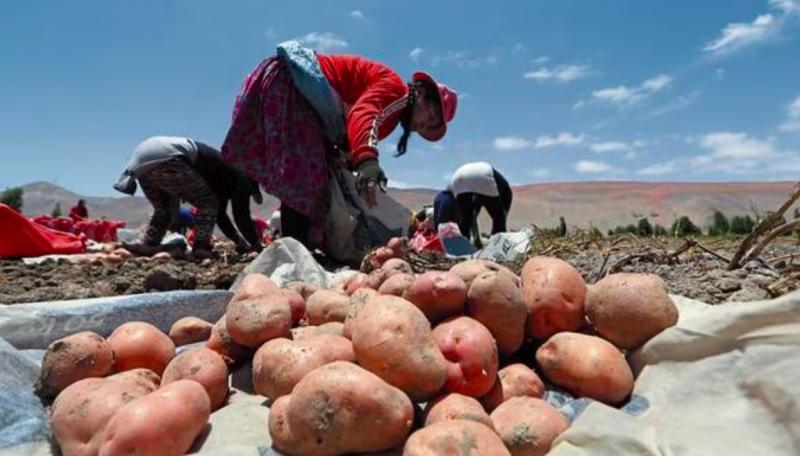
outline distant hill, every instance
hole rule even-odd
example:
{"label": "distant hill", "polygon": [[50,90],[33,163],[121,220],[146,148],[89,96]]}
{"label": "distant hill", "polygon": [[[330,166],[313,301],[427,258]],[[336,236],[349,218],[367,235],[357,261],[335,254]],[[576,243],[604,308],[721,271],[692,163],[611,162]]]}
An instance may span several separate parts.
{"label": "distant hill", "polygon": [[[678,216],[687,214],[697,225],[708,226],[713,210],[719,210],[729,216],[752,214],[754,210],[763,213],[776,208],[784,202],[795,182],[732,182],[728,183],[702,182],[681,183],[677,182],[660,183],[638,182],[578,182],[568,183],[534,184],[515,187],[509,223],[511,228],[519,228],[533,223],[539,226],[555,226],[559,216],[564,216],[569,226],[596,226],[603,230],[634,222],[641,217],[648,217],[651,222],[667,226]],[[23,186],[25,192],[23,211],[26,215],[49,214],[59,202],[64,213],[80,198],[85,198],[91,216],[127,221],[129,227],[137,227],[147,222],[151,209],[144,197],[99,197],[83,196],[48,182],[36,182]],[[437,191],[429,189],[389,189],[389,194],[406,207],[415,209],[431,203]],[[264,204],[253,207],[253,212],[267,217],[277,205],[277,200],[266,195]],[[480,225],[488,232],[490,226],[485,214]]]}

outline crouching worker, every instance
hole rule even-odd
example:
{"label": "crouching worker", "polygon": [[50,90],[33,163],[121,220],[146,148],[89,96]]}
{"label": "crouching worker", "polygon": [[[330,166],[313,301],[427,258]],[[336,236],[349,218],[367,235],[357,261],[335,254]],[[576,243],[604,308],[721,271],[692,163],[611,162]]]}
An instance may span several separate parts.
{"label": "crouching worker", "polygon": [[[193,250],[197,257],[210,257],[212,248],[211,238],[214,227],[217,223],[223,233],[236,244],[236,250],[241,253],[252,250],[261,250],[261,244],[251,217],[250,202],[251,196],[259,205],[262,200],[257,184],[243,176],[225,163],[216,149],[188,138],[159,136],[150,138],[138,145],[114,189],[133,196],[139,182],[146,197],[153,207],[154,211],[142,240],[142,245],[132,246],[134,253],[151,254],[155,252],[171,223],[178,215],[180,201],[185,201],[197,209]],[[227,207],[230,200],[237,229],[232,224],[227,214]]]}
{"label": "crouching worker", "polygon": [[[436,197],[439,208],[435,217],[437,224],[446,221],[456,221],[463,236],[468,238],[472,237],[475,246],[481,249],[482,245],[477,222],[477,217],[482,207],[486,209],[492,221],[492,234],[508,231],[506,224],[512,201],[512,192],[508,182],[501,174],[488,163],[484,162],[471,162],[463,165],[457,169],[452,177],[449,189],[452,195],[447,195],[447,190]],[[452,207],[453,197],[455,201],[455,208]],[[445,220],[448,216],[456,220]]]}

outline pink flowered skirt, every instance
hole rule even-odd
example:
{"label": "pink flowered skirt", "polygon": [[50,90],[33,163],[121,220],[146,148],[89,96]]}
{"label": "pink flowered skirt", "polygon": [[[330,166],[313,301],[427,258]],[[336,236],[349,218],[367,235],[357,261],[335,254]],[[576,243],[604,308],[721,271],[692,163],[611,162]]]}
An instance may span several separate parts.
{"label": "pink flowered skirt", "polygon": [[290,73],[282,61],[276,56],[265,60],[247,76],[236,99],[231,126],[222,147],[222,158],[245,175],[259,182],[265,191],[277,198],[284,204],[309,217],[312,224],[309,234],[309,241],[312,247],[321,246],[323,231],[330,204],[330,194],[327,187],[327,169],[326,156],[327,146],[321,121],[312,106],[294,86]]}

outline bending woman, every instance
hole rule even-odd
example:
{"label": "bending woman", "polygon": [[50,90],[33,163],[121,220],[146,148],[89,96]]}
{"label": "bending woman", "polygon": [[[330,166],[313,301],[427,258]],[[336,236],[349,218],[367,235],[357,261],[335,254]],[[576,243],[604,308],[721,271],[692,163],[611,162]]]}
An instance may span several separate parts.
{"label": "bending woman", "polygon": [[[311,248],[322,246],[323,233],[330,203],[327,179],[329,166],[346,166],[358,173],[356,182],[361,196],[369,206],[375,205],[375,191],[388,181],[379,164],[378,144],[400,124],[404,130],[396,149],[398,157],[406,152],[409,136],[413,132],[432,142],[442,138],[455,114],[457,103],[457,94],[422,71],[414,74],[408,84],[394,71],[381,63],[357,56],[320,54],[306,49],[311,57],[310,72],[321,75],[340,103],[346,139],[340,144],[332,144],[325,130],[324,117],[299,89],[293,75],[292,60],[285,56],[267,58],[247,76],[235,104],[232,123],[222,147],[223,158],[245,174],[260,183],[264,190],[281,200],[281,230],[283,236],[291,236]],[[337,147],[345,152],[346,163],[336,162],[331,151]]]}

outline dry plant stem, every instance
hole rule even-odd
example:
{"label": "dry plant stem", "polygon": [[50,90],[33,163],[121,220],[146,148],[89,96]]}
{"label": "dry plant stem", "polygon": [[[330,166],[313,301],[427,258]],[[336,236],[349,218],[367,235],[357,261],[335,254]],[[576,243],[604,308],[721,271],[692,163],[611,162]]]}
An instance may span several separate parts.
{"label": "dry plant stem", "polygon": [[730,263],[730,259],[727,258],[704,246],[698,242],[695,241],[695,246],[700,249],[707,253],[708,253],[726,263]]}
{"label": "dry plant stem", "polygon": [[763,240],[762,240],[754,247],[747,252],[742,261],[744,263],[754,259],[759,256],[765,247],[777,237],[785,233],[793,230],[800,226],[800,218],[798,218],[779,226],[768,233]]}
{"label": "dry plant stem", "polygon": [[739,268],[745,255],[750,247],[756,239],[768,231],[782,218],[784,213],[793,205],[800,196],[800,185],[796,185],[789,197],[777,211],[769,214],[742,242],[737,251],[728,264],[728,270],[733,270]]}

